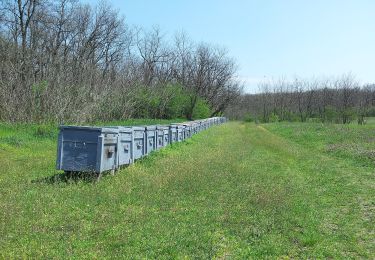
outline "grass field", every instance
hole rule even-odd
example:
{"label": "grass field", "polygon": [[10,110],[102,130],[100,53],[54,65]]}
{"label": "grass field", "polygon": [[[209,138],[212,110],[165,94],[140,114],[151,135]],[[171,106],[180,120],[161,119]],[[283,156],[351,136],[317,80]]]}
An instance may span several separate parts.
{"label": "grass field", "polygon": [[286,123],[258,125],[247,123],[233,122],[206,130],[187,141],[157,152],[129,167],[123,169],[115,176],[107,176],[97,183],[86,179],[66,180],[54,169],[56,152],[56,130],[46,127],[0,125],[0,258],[112,258],[117,257],[138,258],[257,258],[261,257],[298,258],[375,258],[375,125],[356,126]]}

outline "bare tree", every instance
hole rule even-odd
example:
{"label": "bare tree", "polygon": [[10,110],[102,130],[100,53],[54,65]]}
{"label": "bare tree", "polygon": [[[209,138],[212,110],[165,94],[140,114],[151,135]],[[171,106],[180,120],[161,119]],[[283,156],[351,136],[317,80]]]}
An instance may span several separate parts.
{"label": "bare tree", "polygon": [[[169,44],[159,28],[155,27],[150,30],[128,27],[117,11],[103,1],[96,6],[83,4],[76,0],[0,0],[0,119],[11,121],[75,121],[80,122],[98,119],[105,120],[124,118],[138,115],[143,116],[143,110],[149,110],[144,116],[166,117],[171,114],[169,102],[175,98],[171,85],[176,84],[176,91],[190,100],[189,104],[180,104],[178,116],[186,116],[192,118],[197,102],[205,102],[214,114],[222,113],[230,101],[237,97],[240,91],[240,86],[234,77],[236,70],[235,62],[224,51],[205,44],[196,45],[185,35],[176,36],[174,45]],[[149,99],[141,100],[144,93]],[[143,94],[143,85],[147,88]]]}
{"label": "bare tree", "polygon": [[283,78],[276,80],[266,80],[260,83],[260,94],[249,95],[245,95],[240,98],[241,102],[232,103],[227,112],[236,117],[248,117],[259,118],[264,122],[269,122],[272,116],[283,121],[293,121],[298,120],[302,122],[309,120],[318,120],[322,122],[333,122],[347,124],[357,118],[359,124],[365,123],[365,116],[375,116],[375,96],[374,85],[368,84],[361,87],[351,74],[345,74],[338,78],[332,78],[314,79],[308,80],[299,78],[295,78],[292,82],[287,81]]}

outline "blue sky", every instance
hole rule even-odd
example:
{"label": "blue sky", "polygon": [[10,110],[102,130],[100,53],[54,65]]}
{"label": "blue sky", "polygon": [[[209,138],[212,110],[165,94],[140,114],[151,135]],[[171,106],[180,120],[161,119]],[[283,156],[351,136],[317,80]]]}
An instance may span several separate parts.
{"label": "blue sky", "polygon": [[[239,65],[239,76],[245,83],[245,91],[252,93],[258,90],[257,83],[264,78],[290,77],[299,76],[304,78],[330,76],[338,76],[344,73],[352,73],[362,83],[375,83],[375,0],[247,0],[174,0],[106,0],[123,14],[128,24],[150,28],[154,25],[158,25],[165,34],[172,35],[177,31],[183,30],[195,41],[202,41],[225,47],[229,50],[230,55],[236,58]],[[97,0],[83,0],[87,2],[95,4]]]}

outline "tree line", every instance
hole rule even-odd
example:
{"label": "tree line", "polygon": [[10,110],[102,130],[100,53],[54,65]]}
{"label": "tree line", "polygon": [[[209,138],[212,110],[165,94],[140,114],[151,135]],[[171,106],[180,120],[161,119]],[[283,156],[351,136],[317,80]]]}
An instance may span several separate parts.
{"label": "tree line", "polygon": [[298,78],[291,80],[287,80],[283,78],[275,80],[265,80],[259,84],[260,93],[256,94],[244,94],[234,103],[229,106],[226,112],[232,118],[250,121],[268,122],[283,121],[297,121],[304,122],[308,121],[340,123],[345,124],[355,121],[362,124],[366,123],[366,117],[375,117],[375,84],[366,84],[362,85],[358,83],[352,74],[345,74],[336,78],[314,79],[310,80]]}
{"label": "tree line", "polygon": [[85,122],[89,121],[123,119],[135,117],[167,118],[182,117],[190,119],[221,114],[231,102],[241,94],[241,84],[236,78],[237,66],[235,61],[224,48],[192,41],[184,32],[177,33],[172,37],[164,35],[158,27],[144,29],[127,25],[123,17],[107,3],[102,2],[96,6],[83,4],[76,0],[0,0],[0,120],[16,122],[39,122],[43,121],[62,122]]}

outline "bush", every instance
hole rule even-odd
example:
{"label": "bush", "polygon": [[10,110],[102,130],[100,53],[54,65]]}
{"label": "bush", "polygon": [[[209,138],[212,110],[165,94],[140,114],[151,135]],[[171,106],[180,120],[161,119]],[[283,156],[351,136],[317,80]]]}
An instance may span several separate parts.
{"label": "bush", "polygon": [[309,117],[311,118],[307,118],[306,121],[306,122],[311,123],[322,123],[322,122],[321,118],[313,117]]}
{"label": "bush", "polygon": [[[92,121],[94,121],[119,119],[138,118],[170,119],[186,117],[189,108],[191,104],[191,94],[182,86],[178,84],[169,84],[150,87],[142,85],[134,87],[130,93],[125,97],[115,93],[107,97],[103,103],[99,104],[98,110],[93,113],[99,116]],[[192,112],[192,117],[197,119],[209,117],[211,114],[211,109],[207,101],[199,97]]]}
{"label": "bush", "polygon": [[[133,117],[138,118],[156,118],[169,119],[183,117],[188,106],[189,105],[190,97],[189,93],[180,85],[176,84],[169,84],[165,86],[160,85],[156,87],[151,88],[146,86],[138,86],[135,92],[133,98],[135,102],[134,108],[134,112]],[[203,109],[204,105],[200,103],[198,106],[196,113],[198,116],[205,112],[201,109]]]}
{"label": "bush", "polygon": [[209,117],[211,114],[211,110],[209,104],[204,99],[200,98],[199,97],[196,103],[195,107],[193,111],[193,118],[196,119],[200,119]]}
{"label": "bush", "polygon": [[165,90],[169,96],[169,100],[166,105],[165,110],[165,118],[168,119],[183,117],[185,113],[187,107],[189,103],[189,96],[187,92],[179,85],[173,85],[171,84],[167,86],[166,85]]}
{"label": "bush", "polygon": [[269,122],[271,123],[275,122],[279,122],[279,117],[276,113],[272,113],[269,117]]}
{"label": "bush", "polygon": [[285,111],[284,114],[284,120],[286,120],[290,122],[300,122],[301,120],[300,115],[296,113],[294,113],[290,111]]}
{"label": "bush", "polygon": [[344,110],[343,110],[341,114],[342,118],[342,123],[349,123],[355,119],[356,117],[356,112],[354,108],[348,108]]}
{"label": "bush", "polygon": [[55,137],[56,131],[56,127],[52,125],[51,126],[47,125],[38,125],[34,133],[34,136],[44,138],[51,138]]}
{"label": "bush", "polygon": [[375,117],[375,107],[374,106],[370,108],[369,108],[366,113],[366,117]]}
{"label": "bush", "polygon": [[255,121],[253,117],[252,118],[251,114],[246,114],[243,119],[245,122],[254,122]]}
{"label": "bush", "polygon": [[335,108],[331,106],[326,106],[328,107],[325,107],[324,117],[324,121],[327,121],[333,123],[333,122],[337,122],[339,117],[339,115]]}

